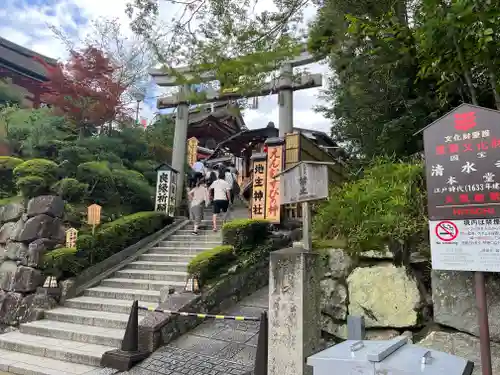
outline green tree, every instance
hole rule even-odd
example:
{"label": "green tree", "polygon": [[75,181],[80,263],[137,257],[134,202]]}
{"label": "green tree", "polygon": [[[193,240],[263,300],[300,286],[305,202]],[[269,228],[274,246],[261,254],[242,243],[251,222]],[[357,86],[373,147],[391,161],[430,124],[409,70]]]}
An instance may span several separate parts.
{"label": "green tree", "polygon": [[[236,92],[245,93],[260,86],[279,62],[298,53],[300,43],[304,41],[304,34],[301,28],[302,14],[305,7],[313,2],[309,0],[276,0],[265,2],[257,0],[240,1],[236,0],[200,0],[180,1],[132,0],[127,6],[127,11],[132,21],[131,25],[133,30],[147,41],[166,70],[171,74],[176,74],[179,82],[194,82],[199,81],[201,73],[208,70],[212,71],[222,86],[234,88]],[[170,6],[170,10],[181,15],[171,20],[169,24],[163,26],[159,18],[161,5]],[[175,72],[172,67],[179,64],[189,65],[195,71],[192,77],[183,76]],[[152,28],[161,30],[161,33],[151,32]]]}
{"label": "green tree", "polygon": [[22,98],[20,94],[10,85],[9,84],[10,82],[3,80],[0,79],[0,106],[7,105],[21,105],[22,103]]}

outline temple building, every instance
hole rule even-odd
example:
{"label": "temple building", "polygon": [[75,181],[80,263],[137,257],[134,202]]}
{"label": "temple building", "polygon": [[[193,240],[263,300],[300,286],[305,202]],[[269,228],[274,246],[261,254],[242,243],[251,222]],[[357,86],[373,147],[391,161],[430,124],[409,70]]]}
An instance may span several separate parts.
{"label": "temple building", "polygon": [[37,108],[42,104],[41,97],[45,91],[42,84],[48,80],[45,68],[35,59],[41,59],[52,65],[58,64],[56,60],[36,53],[28,49],[0,37],[0,79],[9,79],[14,90],[21,94],[24,100],[23,106]]}

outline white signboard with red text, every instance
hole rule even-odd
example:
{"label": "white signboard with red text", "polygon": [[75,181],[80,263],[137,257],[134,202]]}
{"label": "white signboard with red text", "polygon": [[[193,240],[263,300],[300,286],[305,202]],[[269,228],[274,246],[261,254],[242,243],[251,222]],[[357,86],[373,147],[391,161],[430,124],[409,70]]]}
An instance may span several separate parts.
{"label": "white signboard with red text", "polygon": [[474,271],[493,272],[500,272],[500,219],[468,219],[466,220],[437,220],[429,222],[432,268],[439,270]]}

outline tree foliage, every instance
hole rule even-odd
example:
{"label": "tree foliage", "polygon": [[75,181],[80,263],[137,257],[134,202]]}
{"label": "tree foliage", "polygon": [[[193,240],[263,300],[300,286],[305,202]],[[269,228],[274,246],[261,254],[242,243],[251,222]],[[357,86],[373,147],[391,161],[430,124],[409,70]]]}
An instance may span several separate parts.
{"label": "tree foliage", "polygon": [[[127,7],[127,12],[131,18],[132,29],[146,40],[167,72],[177,76],[179,82],[199,82],[202,72],[213,71],[216,80],[224,87],[230,87],[243,94],[260,86],[280,62],[299,52],[299,45],[304,39],[304,32],[301,28],[302,12],[311,0],[244,0],[198,0],[178,1],[132,0]],[[183,75],[171,69],[178,64],[189,65],[193,72],[192,76]],[[171,19],[168,24],[162,24],[161,16],[166,13],[180,15]],[[151,34],[151,25],[162,25],[163,34]]]}
{"label": "tree foliage", "polygon": [[70,59],[67,63],[52,66],[40,61],[48,71],[49,81],[46,85],[49,92],[43,96],[43,101],[55,108],[57,112],[66,116],[73,124],[75,129],[82,136],[91,132],[98,126],[102,126],[126,114],[128,110],[121,99],[126,87],[114,77],[115,68],[108,57],[101,51],[93,47],[89,47],[82,51],[73,51]]}
{"label": "tree foliage", "polygon": [[333,73],[323,97],[327,104],[317,109],[332,120],[332,134],[338,140],[345,143],[353,152],[369,160],[376,155],[408,156],[423,149],[421,139],[413,134],[461,102],[470,102],[488,107],[497,107],[500,99],[497,92],[498,46],[496,42],[500,28],[498,2],[423,0],[418,2],[405,0],[374,2],[366,0],[349,1],[339,0],[327,0],[322,2],[316,18],[310,27],[309,46],[316,54],[327,57]]}
{"label": "tree foliage", "polygon": [[356,254],[365,251],[386,251],[386,246],[396,255],[396,259],[402,262],[407,261],[409,256],[412,252],[424,250],[419,247],[426,242],[427,222],[425,215],[425,193],[423,166],[419,163],[409,163],[395,162],[385,159],[378,159],[365,169],[364,178],[335,187],[330,194],[331,199],[323,203],[314,219],[314,233],[320,238],[332,238],[339,237],[347,240],[347,250]]}

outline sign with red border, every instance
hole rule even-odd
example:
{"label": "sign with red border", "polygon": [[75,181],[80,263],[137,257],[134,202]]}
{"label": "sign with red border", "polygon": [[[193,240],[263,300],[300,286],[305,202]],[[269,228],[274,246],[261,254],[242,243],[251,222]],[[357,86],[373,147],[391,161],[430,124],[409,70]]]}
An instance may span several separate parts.
{"label": "sign with red border", "polygon": [[448,242],[452,241],[458,237],[459,231],[457,227],[454,222],[448,221],[440,221],[435,227],[435,233],[438,238],[443,241]]}

